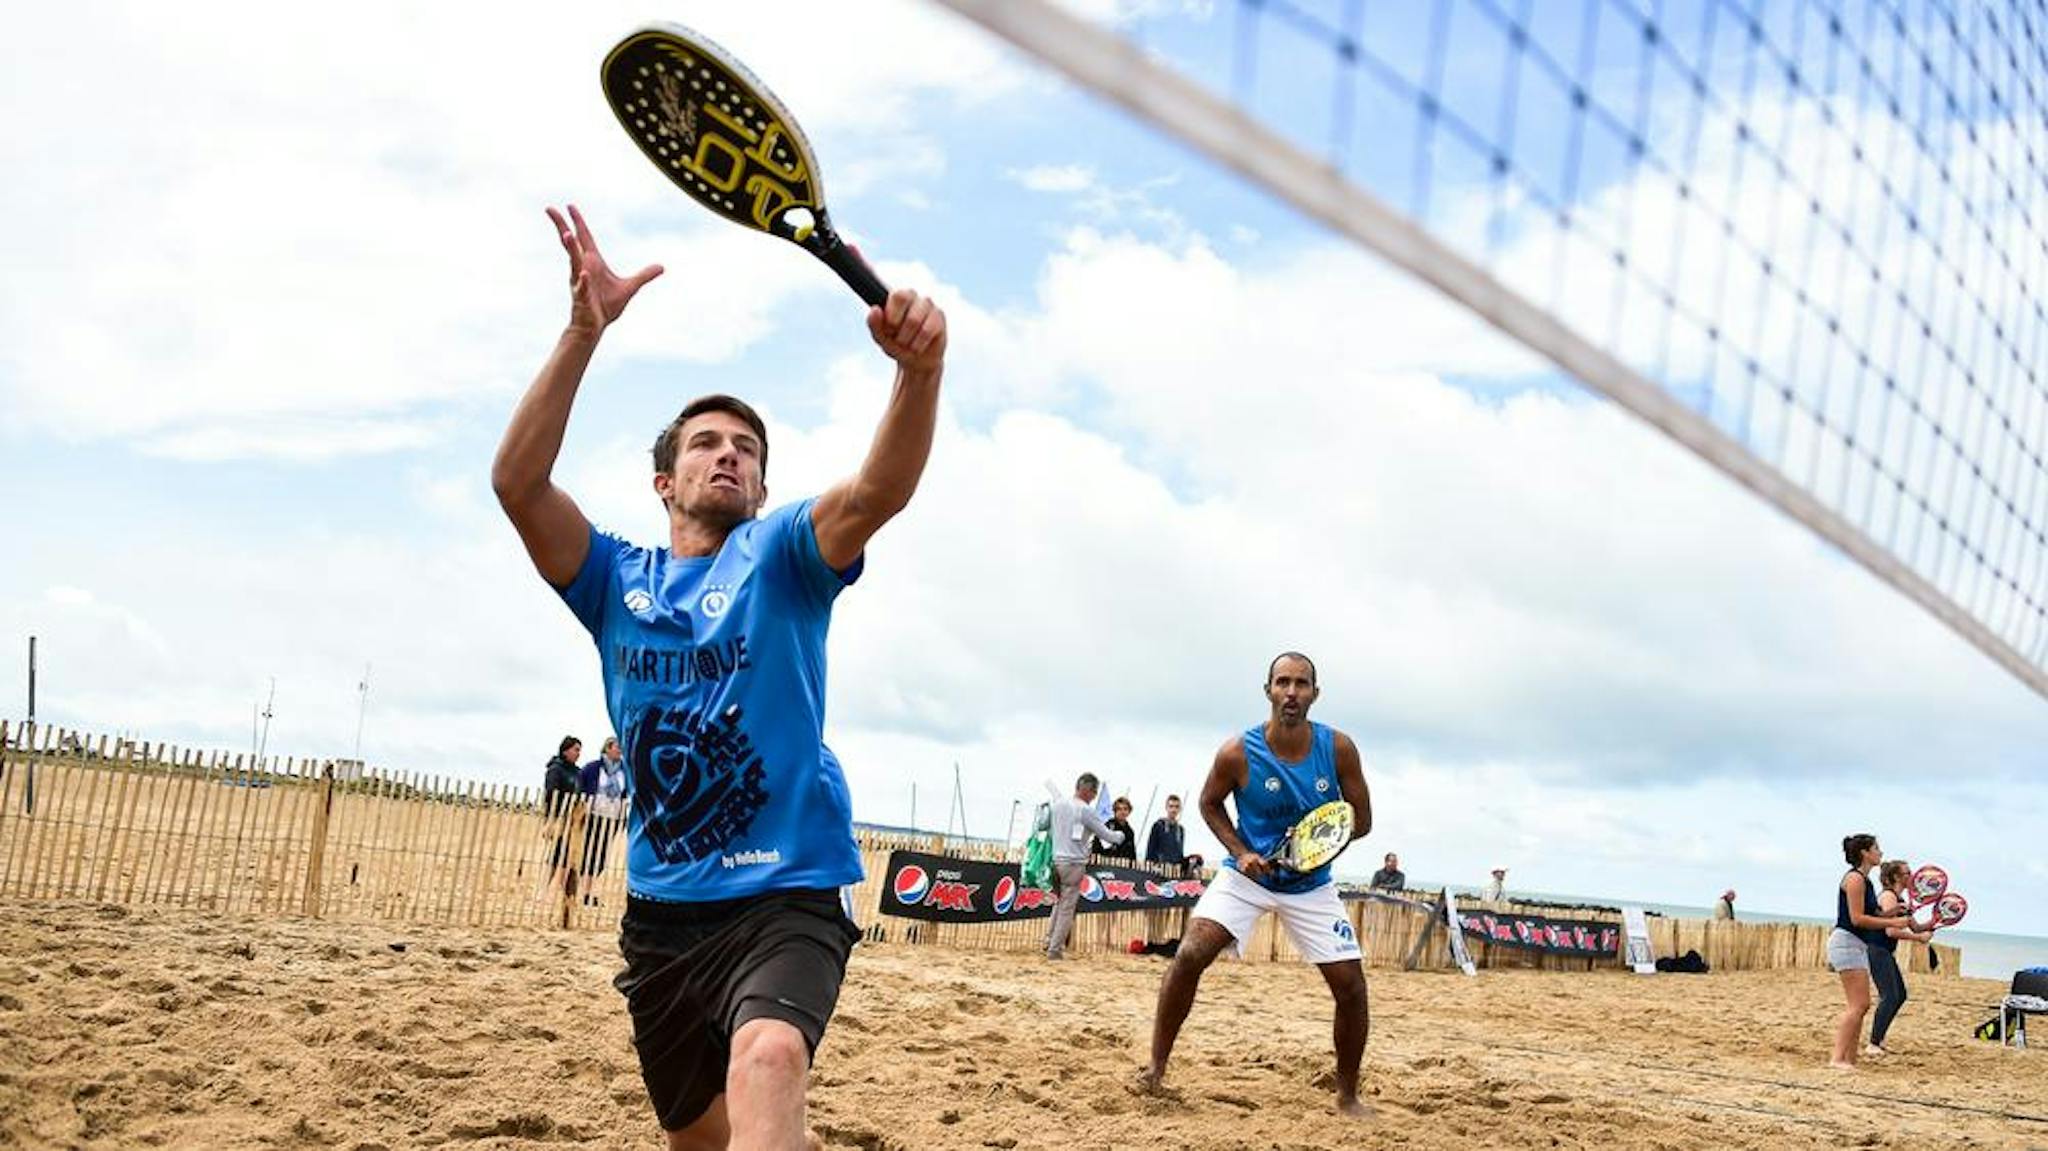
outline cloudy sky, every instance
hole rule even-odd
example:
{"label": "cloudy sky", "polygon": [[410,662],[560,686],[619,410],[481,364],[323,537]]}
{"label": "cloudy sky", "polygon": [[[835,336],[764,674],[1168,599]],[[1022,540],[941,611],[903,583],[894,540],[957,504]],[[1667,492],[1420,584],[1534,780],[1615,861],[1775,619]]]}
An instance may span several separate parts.
{"label": "cloudy sky", "polygon": [[[1365,751],[1377,829],[1345,862],[1363,871],[1394,849],[1417,880],[1476,884],[1496,864],[1525,889],[1700,904],[1731,884],[1758,910],[1828,915],[1843,833],[1874,829],[1894,853],[1948,865],[1980,929],[2048,935],[2037,829],[2047,823],[2048,705],[1906,600],[1695,459],[1358,251],[1047,76],[934,6],[686,4],[668,13],[716,36],[774,85],[811,133],[838,220],[886,277],[939,297],[954,330],[941,433],[917,503],[882,535],[834,619],[830,731],[866,820],[942,823],[957,764],[971,833],[998,836],[1055,781],[1092,769],[1139,806],[1197,788],[1218,743],[1262,717],[1265,661],[1285,647],[1314,654],[1325,686],[1316,717],[1353,733]],[[663,532],[644,451],[683,399],[714,388],[752,397],[772,422],[772,501],[816,492],[862,454],[890,378],[850,293],[807,255],[717,220],[671,190],[616,127],[595,82],[603,51],[649,14],[637,6],[357,6],[337,21],[266,6],[109,4],[34,7],[0,53],[0,355],[0,482],[12,520],[0,573],[1,711],[25,710],[27,637],[40,637],[40,717],[96,731],[247,750],[253,708],[277,682],[269,748],[294,755],[349,755],[367,666],[364,758],[392,770],[532,784],[565,731],[595,742],[607,724],[590,642],[529,567],[487,486],[497,435],[566,317],[565,268],[542,207],[577,201],[617,265],[668,265],[608,336],[584,388],[557,475],[596,521],[645,542]]]}

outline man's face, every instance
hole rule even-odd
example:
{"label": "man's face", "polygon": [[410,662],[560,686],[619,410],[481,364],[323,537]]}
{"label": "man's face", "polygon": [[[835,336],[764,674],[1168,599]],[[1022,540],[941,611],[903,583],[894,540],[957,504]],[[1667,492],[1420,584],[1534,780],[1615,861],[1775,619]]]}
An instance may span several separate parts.
{"label": "man's face", "polygon": [[1295,657],[1284,657],[1274,664],[1265,691],[1271,704],[1273,720],[1283,725],[1297,724],[1306,720],[1309,709],[1317,697],[1319,691],[1313,681],[1313,672],[1307,662]]}
{"label": "man's face", "polygon": [[1385,857],[1385,867],[1391,870],[1398,869],[1399,863],[1397,855],[1389,852]]}
{"label": "man's face", "polygon": [[564,758],[573,762],[580,759],[582,748],[581,743],[571,743],[568,747],[564,754]]}
{"label": "man's face", "polygon": [[763,443],[746,422],[729,411],[708,411],[692,417],[677,432],[677,451],[672,474],[654,476],[654,488],[664,502],[687,517],[729,527],[755,515],[767,497],[761,469]]}
{"label": "man's face", "polygon": [[1172,822],[1177,822],[1181,812],[1181,802],[1177,799],[1169,799],[1165,806],[1165,814],[1167,819]]}
{"label": "man's face", "polygon": [[1133,807],[1125,800],[1118,800],[1113,805],[1112,809],[1114,818],[1118,820],[1127,821]]}

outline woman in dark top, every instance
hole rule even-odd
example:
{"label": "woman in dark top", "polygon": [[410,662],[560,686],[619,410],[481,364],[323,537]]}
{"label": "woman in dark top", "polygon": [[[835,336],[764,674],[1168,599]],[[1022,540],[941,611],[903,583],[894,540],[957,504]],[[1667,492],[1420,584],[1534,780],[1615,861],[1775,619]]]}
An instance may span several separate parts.
{"label": "woman in dark top", "polygon": [[1827,943],[1828,962],[1840,977],[1848,1004],[1836,1023],[1830,1067],[1839,1070],[1854,1070],[1863,1020],[1871,1008],[1870,953],[1874,940],[1883,936],[1887,928],[1907,925],[1904,916],[1882,916],[1876,892],[1866,873],[1883,859],[1875,836],[1866,833],[1848,836],[1843,839],[1844,858],[1850,867],[1838,884],[1835,926]]}
{"label": "woman in dark top", "polygon": [[[1902,970],[1895,956],[1897,940],[1904,939],[1925,943],[1933,941],[1933,928],[1923,932],[1908,925],[1890,927],[1870,943],[1870,970],[1879,998],[1865,1055],[1883,1056],[1889,1053],[1884,1044],[1889,1027],[1908,997]],[[1884,861],[1879,870],[1879,913],[1888,916],[1906,915],[1904,895],[1910,881],[1910,867],[1904,860]]]}
{"label": "woman in dark top", "polygon": [[1128,798],[1118,797],[1112,804],[1112,817],[1104,823],[1108,829],[1122,833],[1122,840],[1114,844],[1106,844],[1098,839],[1094,852],[1100,857],[1134,861],[1136,838],[1128,820],[1133,808]]}
{"label": "woman in dark top", "polygon": [[[582,745],[575,736],[566,736],[559,742],[557,754],[549,760],[544,770],[543,797],[543,813],[550,821],[563,819],[580,793],[578,760]],[[567,826],[564,822],[556,831],[556,838],[550,854],[550,888],[560,890],[566,882]]]}

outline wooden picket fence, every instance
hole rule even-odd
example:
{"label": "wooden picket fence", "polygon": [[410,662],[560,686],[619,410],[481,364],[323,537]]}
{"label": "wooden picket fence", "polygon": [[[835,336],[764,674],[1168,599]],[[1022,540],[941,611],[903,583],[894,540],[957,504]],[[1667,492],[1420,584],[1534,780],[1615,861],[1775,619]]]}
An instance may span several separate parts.
{"label": "wooden picket fence", "polygon": [[[385,773],[331,760],[265,760],[0,721],[0,899],[73,899],[130,904],[171,904],[240,914],[295,915],[338,920],[615,930],[624,901],[626,842],[618,821],[594,816],[581,800],[547,811],[536,790],[414,773]],[[900,849],[986,860],[1003,860],[1006,845],[857,830],[866,878],[850,892],[855,917],[872,940],[1022,954],[1043,949],[1045,918],[978,924],[931,923],[883,916],[889,852]],[[1651,938],[1658,956],[1697,950],[1714,970],[1824,969],[1827,926],[1650,918]],[[1452,966],[1443,931],[1425,902],[1357,899],[1344,903],[1369,967],[1444,970]],[[1069,954],[1121,952],[1132,942],[1179,938],[1188,913],[1179,910],[1096,912],[1077,917]],[[1617,956],[1587,960],[1467,940],[1478,966],[1581,970],[1619,968]],[[1244,948],[1250,961],[1293,961],[1296,952],[1268,916]],[[1460,904],[1612,926],[1619,916],[1592,909]],[[1928,972],[1927,947],[1902,943],[1900,956],[1909,971]],[[1943,976],[1960,974],[1960,950],[1938,945]]]}

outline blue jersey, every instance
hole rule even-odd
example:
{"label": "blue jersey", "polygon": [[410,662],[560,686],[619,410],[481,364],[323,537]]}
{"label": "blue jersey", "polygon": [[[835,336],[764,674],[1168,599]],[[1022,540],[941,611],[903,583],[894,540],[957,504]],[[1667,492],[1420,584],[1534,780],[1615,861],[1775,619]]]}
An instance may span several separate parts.
{"label": "blue jersey", "polygon": [[[1247,765],[1246,785],[1234,793],[1238,835],[1248,849],[1269,858],[1279,854],[1286,834],[1306,813],[1342,796],[1337,776],[1332,729],[1312,722],[1310,751],[1301,761],[1289,763],[1278,758],[1267,744],[1263,724],[1248,729],[1241,737]],[[1255,881],[1270,890],[1283,893],[1299,893],[1330,883],[1330,863],[1312,872],[1298,873],[1276,870]],[[1235,859],[1227,859],[1223,865],[1236,870]]]}
{"label": "blue jersey", "polygon": [[849,793],[840,765],[823,740],[827,633],[833,599],[860,574],[859,560],[842,576],[820,556],[810,516],[812,501],[805,500],[736,526],[714,556],[677,557],[664,548],[648,550],[593,528],[587,559],[562,597],[597,642],[609,712],[629,767],[628,888],[636,896],[675,901],[720,900],[795,888],[829,888],[858,882],[863,875],[852,831]]}

